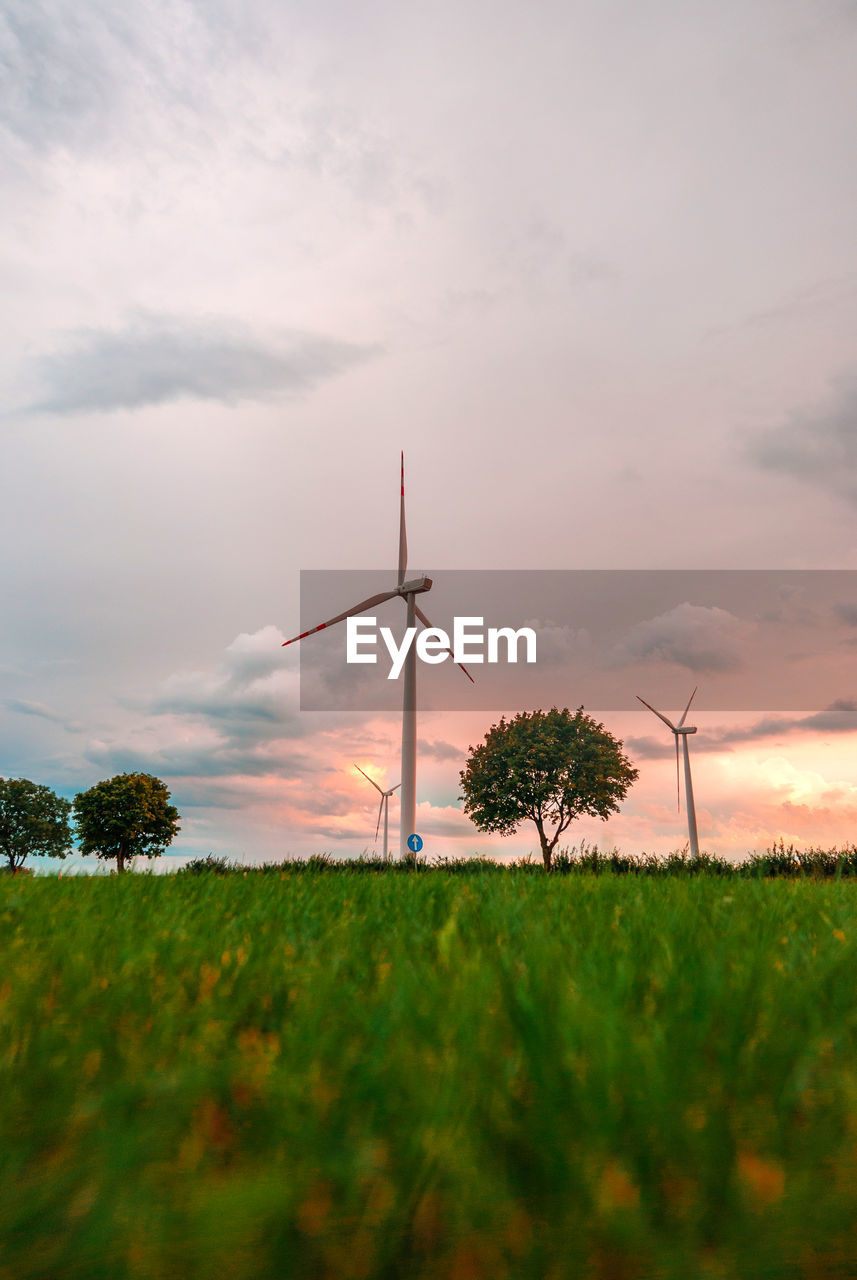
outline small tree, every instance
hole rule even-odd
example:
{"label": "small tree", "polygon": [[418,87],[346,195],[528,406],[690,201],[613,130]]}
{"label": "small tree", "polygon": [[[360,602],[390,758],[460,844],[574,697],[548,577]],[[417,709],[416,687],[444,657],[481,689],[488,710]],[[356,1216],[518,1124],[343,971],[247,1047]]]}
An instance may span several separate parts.
{"label": "small tree", "polygon": [[136,856],[159,857],[179,831],[178,810],[169,803],[171,793],[163,782],[149,773],[120,774],[100,783],[75,797],[74,812],[80,850],[85,856],[91,853],[104,860],[116,860],[118,872],[123,872],[128,861]]}
{"label": "small tree", "polygon": [[71,835],[69,820],[72,806],[69,801],[59,796],[47,786],[24,779],[0,779],[0,855],[7,859],[7,869],[11,874],[20,869],[29,854],[65,858],[71,851]]}
{"label": "small tree", "polygon": [[525,819],[535,822],[545,867],[548,871],[558,839],[576,817],[586,815],[605,819],[619,808],[619,803],[639,774],[621,750],[623,744],[580,708],[574,713],[553,707],[549,712],[518,713],[512,720],[493,725],[480,746],[470,748],[470,758],[460,776],[465,810],[479,830],[511,835]]}

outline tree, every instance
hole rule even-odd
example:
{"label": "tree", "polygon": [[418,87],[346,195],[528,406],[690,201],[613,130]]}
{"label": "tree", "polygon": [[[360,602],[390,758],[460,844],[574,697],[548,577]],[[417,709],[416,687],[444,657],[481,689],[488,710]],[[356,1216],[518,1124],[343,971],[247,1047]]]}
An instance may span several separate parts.
{"label": "tree", "polygon": [[9,873],[20,870],[28,854],[64,858],[71,852],[71,835],[69,820],[72,806],[69,801],[59,796],[47,786],[24,779],[0,779],[0,854],[7,859]]}
{"label": "tree", "polygon": [[179,831],[178,810],[169,803],[171,793],[163,782],[149,773],[120,774],[100,783],[74,797],[74,811],[80,851],[85,855],[92,853],[104,860],[116,859],[118,873],[124,872],[127,861],[137,856],[159,857]]}
{"label": "tree", "polygon": [[504,717],[488,731],[482,744],[471,748],[466,768],[460,774],[465,810],[479,830],[511,835],[524,820],[532,820],[537,827],[545,869],[550,870],[553,853],[560,836],[577,816],[586,815],[605,819],[614,812],[639,773],[622,751],[623,744],[579,707],[575,713],[553,707],[549,712],[520,713],[508,722]]}

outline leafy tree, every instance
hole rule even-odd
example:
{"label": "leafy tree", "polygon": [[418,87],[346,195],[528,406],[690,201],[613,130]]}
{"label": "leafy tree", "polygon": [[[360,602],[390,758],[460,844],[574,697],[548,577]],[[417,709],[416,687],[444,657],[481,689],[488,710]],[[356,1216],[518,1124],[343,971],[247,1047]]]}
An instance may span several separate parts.
{"label": "leafy tree", "polygon": [[172,841],[179,829],[177,809],[169,803],[170,793],[165,784],[153,775],[142,773],[120,774],[75,796],[74,811],[80,851],[85,855],[92,853],[104,860],[116,859],[118,873],[124,872],[127,861],[137,856],[159,857]]}
{"label": "leafy tree", "polygon": [[72,804],[54,792],[47,786],[24,779],[0,779],[0,854],[6,858],[9,872],[14,872],[20,868],[29,854],[63,858],[71,851],[71,833],[69,823]]}
{"label": "leafy tree", "polygon": [[471,748],[466,768],[460,774],[465,810],[479,830],[511,835],[525,819],[536,823],[545,869],[550,870],[553,852],[560,836],[580,814],[605,819],[615,811],[639,772],[622,752],[622,743],[580,708],[574,713],[553,707],[549,712],[520,713],[508,722],[504,717],[488,731],[482,744]]}

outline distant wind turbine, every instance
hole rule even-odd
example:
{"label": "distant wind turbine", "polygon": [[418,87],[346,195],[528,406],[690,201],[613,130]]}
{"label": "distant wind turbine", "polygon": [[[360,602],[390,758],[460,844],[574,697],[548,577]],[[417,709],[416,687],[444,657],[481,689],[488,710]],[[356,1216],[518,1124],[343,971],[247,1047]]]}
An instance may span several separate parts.
{"label": "distant wind turbine", "polygon": [[381,796],[374,840],[377,844],[378,831],[383,810],[384,825],[383,850],[382,855],[385,861],[389,856],[388,833],[388,809],[389,799],[401,784],[397,784],[388,790],[383,790],[368,774],[355,764],[355,768],[372,784]]}
{"label": "distant wind turbine", "polygon": [[670,720],[638,695],[637,699],[667,725],[674,734],[676,749],[676,775],[678,808],[680,812],[679,749],[679,737],[682,739],[686,800],[691,857],[699,856],[699,850],[696,817],[692,785],[688,741],[688,735],[697,733],[697,727],[685,726],[685,720],[697,689],[695,688],[677,724],[673,724]]}
{"label": "distant wind turbine", "polygon": [[[400,856],[404,859],[411,855],[406,842],[410,834],[414,832],[416,817],[416,769],[417,747],[416,718],[417,707],[416,692],[416,644],[412,643],[408,649],[403,668],[403,699],[401,765],[401,780]],[[403,599],[407,607],[406,624],[408,628],[416,627],[416,618],[428,629],[432,624],[416,602],[416,596],[432,589],[432,580],[425,576],[405,581],[407,566],[407,543],[405,519],[403,452],[401,459],[400,513],[397,586],[391,590],[374,595],[315,627],[283,643],[284,646],[301,640],[348,618],[360,614],[397,596]],[[473,679],[463,665],[459,665],[471,683]]]}

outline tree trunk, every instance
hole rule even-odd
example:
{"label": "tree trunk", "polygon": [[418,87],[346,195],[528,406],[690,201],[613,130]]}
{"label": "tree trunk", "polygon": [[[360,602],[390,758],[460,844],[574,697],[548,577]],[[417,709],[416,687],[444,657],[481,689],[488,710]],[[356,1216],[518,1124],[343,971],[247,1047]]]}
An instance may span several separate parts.
{"label": "tree trunk", "polygon": [[121,874],[125,872],[125,863],[126,855],[124,850],[120,848],[117,854],[117,872]]}
{"label": "tree trunk", "polygon": [[551,863],[553,850],[556,843],[556,836],[551,840],[549,840],[540,821],[536,821],[536,824],[539,836],[544,866],[547,873],[551,870]]}

